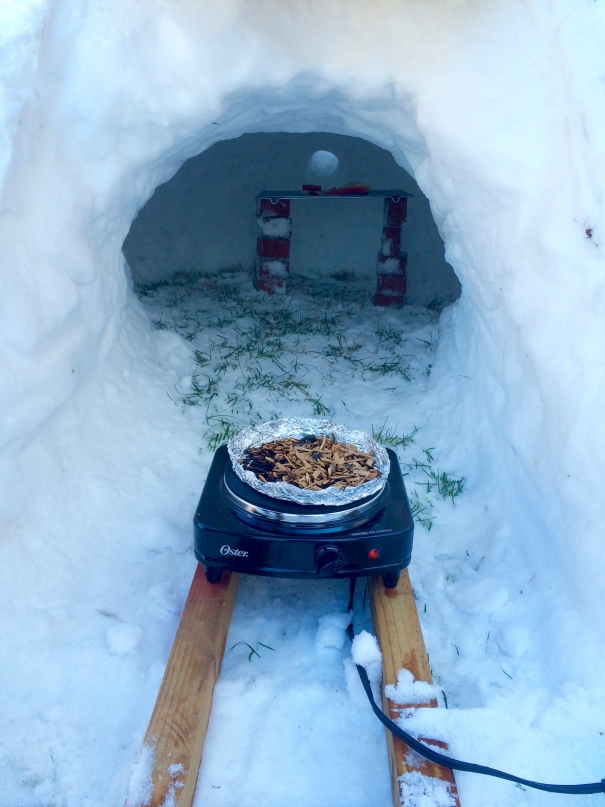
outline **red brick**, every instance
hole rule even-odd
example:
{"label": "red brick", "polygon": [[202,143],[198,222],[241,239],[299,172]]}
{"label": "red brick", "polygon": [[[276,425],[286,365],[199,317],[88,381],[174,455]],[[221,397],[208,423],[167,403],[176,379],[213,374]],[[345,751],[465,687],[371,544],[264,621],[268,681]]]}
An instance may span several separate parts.
{"label": "red brick", "polygon": [[373,305],[382,307],[397,306],[402,306],[404,303],[404,299],[403,295],[399,295],[389,296],[377,292],[373,299]]}
{"label": "red brick", "polygon": [[257,290],[265,291],[271,294],[281,294],[285,293],[288,273],[289,271],[289,260],[281,260],[283,266],[281,272],[273,273],[271,265],[272,260],[279,260],[281,259],[262,259],[257,256],[255,262],[254,285]]}
{"label": "red brick", "polygon": [[404,275],[379,275],[377,278],[377,293],[387,293],[392,292],[398,294],[405,294],[407,283],[407,277]]}
{"label": "red brick", "polygon": [[273,202],[269,199],[260,199],[258,209],[261,216],[269,218],[272,217],[290,217],[290,199],[279,199],[275,202]]}
{"label": "red brick", "polygon": [[285,293],[286,280],[283,278],[276,278],[272,276],[268,277],[259,277],[256,284],[256,289],[260,291],[264,291],[272,295],[275,294]]}
{"label": "red brick", "polygon": [[400,227],[405,223],[407,216],[407,197],[400,197],[398,201],[395,201],[391,198],[386,197],[384,205],[384,223],[385,227]]}
{"label": "red brick", "polygon": [[288,260],[290,255],[290,241],[287,239],[257,238],[257,255],[262,258]]}

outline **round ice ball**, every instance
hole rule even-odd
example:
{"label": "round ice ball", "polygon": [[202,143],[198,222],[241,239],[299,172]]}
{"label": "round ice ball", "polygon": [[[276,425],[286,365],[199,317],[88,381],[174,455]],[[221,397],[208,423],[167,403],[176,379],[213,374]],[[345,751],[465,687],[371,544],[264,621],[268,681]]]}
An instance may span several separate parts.
{"label": "round ice ball", "polygon": [[319,176],[326,177],[332,174],[338,166],[339,162],[338,158],[333,153],[322,150],[318,150],[310,158],[308,164],[308,169]]}

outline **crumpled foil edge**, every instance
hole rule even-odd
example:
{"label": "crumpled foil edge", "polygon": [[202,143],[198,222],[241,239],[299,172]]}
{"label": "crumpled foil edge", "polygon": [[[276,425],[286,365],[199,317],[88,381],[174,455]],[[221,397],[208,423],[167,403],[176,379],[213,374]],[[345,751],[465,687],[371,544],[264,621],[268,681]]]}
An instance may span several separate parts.
{"label": "crumpled foil edge", "polygon": [[[390,463],[387,451],[366,433],[348,428],[344,425],[328,419],[288,417],[245,428],[229,441],[227,445],[234,471],[241,480],[257,491],[274,498],[306,505],[343,506],[379,492],[385,486],[390,468]],[[309,434],[324,435],[334,435],[339,442],[352,444],[363,451],[372,451],[376,459],[376,467],[381,475],[376,479],[365,482],[356,487],[348,487],[343,490],[329,488],[321,491],[312,491],[301,489],[289,483],[283,482],[264,483],[251,471],[245,470],[239,461],[249,447],[289,437],[300,438]]]}

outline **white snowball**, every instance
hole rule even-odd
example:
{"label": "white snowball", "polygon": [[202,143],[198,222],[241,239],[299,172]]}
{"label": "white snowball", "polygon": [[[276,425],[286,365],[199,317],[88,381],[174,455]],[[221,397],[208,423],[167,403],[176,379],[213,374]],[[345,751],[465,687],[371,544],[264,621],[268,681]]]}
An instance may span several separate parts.
{"label": "white snowball", "polygon": [[141,642],[143,635],[143,630],[139,625],[127,623],[121,623],[108,628],[106,633],[108,645],[111,653],[116,654],[126,654],[132,652]]}
{"label": "white snowball", "polygon": [[346,635],[345,631],[349,624],[352,616],[348,613],[336,613],[325,615],[319,618],[319,626],[316,636],[315,647],[319,651],[329,648],[341,649],[345,645]]}
{"label": "white snowball", "polygon": [[339,163],[338,159],[333,153],[323,150],[319,150],[312,155],[308,163],[308,169],[312,172],[320,176],[325,177],[329,176],[334,173]]}
{"label": "white snowball", "polygon": [[365,668],[370,682],[380,682],[382,675],[382,655],[377,641],[375,637],[366,631],[361,631],[354,639],[352,646],[352,655],[354,663]]}

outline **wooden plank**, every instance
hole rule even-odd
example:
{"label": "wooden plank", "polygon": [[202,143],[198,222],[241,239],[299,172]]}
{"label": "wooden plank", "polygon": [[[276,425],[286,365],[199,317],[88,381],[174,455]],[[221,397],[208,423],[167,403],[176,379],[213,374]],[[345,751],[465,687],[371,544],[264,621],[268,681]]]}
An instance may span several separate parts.
{"label": "wooden plank", "polygon": [[144,742],[155,751],[152,773],[152,796],[149,805],[153,807],[174,803],[178,807],[192,807],[210,712],[214,687],[219,674],[238,584],[239,575],[224,572],[220,584],[209,584],[206,580],[203,566],[198,564],[180,622]]}
{"label": "wooden plank", "polygon": [[[383,659],[383,685],[396,684],[398,671],[404,668],[412,672],[416,680],[433,683],[409,575],[407,569],[402,571],[397,589],[386,589],[380,577],[368,578],[373,627],[381,648]],[[399,777],[409,771],[417,771],[427,776],[443,780],[449,784],[458,807],[459,801],[453,772],[449,769],[420,758],[415,754],[410,757],[410,749],[387,730],[386,736],[394,806],[401,807]],[[394,722],[399,716],[399,710],[408,707],[438,707],[436,699],[427,704],[416,704],[396,705],[383,695],[383,710]],[[447,751],[446,743],[422,737],[421,741]],[[412,761],[406,762],[406,757]]]}

